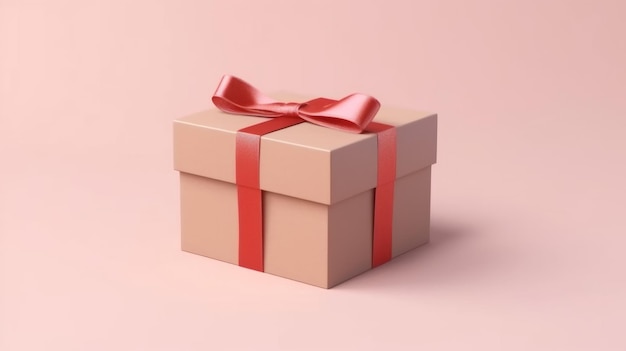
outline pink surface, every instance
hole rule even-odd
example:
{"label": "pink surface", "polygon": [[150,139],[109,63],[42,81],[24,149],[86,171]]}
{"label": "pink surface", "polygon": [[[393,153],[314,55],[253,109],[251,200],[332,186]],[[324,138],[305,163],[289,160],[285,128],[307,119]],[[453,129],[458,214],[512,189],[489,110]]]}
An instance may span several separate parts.
{"label": "pink surface", "polygon": [[[237,1],[62,1],[0,0],[0,350],[390,350],[625,350],[626,272],[626,199],[626,102],[626,49],[623,1]],[[439,163],[433,169],[433,243],[328,291],[206,259],[179,251],[177,174],[172,170],[171,123],[174,118],[210,107],[210,95],[222,74],[236,74],[266,91],[286,89],[303,94],[339,97],[356,91],[374,95],[384,104],[434,110],[440,113]]]}

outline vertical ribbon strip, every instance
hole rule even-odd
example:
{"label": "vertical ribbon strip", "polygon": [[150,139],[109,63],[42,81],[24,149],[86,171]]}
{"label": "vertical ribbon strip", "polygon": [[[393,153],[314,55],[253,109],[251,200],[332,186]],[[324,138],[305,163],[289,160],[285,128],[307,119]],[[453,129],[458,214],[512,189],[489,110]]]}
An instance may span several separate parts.
{"label": "vertical ribbon strip", "polygon": [[292,117],[281,117],[271,119],[267,121],[241,129],[236,133],[236,180],[238,200],[239,222],[239,265],[248,268],[260,271],[264,271],[263,256],[263,224],[262,201],[262,192],[260,188],[260,146],[261,136],[305,121],[301,119]]}

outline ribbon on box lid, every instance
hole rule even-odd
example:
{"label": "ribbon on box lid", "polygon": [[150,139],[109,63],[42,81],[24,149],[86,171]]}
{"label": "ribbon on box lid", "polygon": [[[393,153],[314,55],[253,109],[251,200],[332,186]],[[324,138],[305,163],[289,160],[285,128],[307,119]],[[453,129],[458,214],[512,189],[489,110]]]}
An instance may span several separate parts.
{"label": "ribbon on box lid", "polygon": [[263,221],[262,192],[260,188],[260,142],[263,135],[301,123],[306,122],[342,131],[356,133],[369,132],[376,133],[378,142],[377,186],[375,190],[374,217],[374,227],[372,247],[372,266],[376,267],[390,260],[392,255],[392,232],[394,187],[396,174],[396,129],[392,126],[372,121],[380,107],[380,103],[373,97],[362,94],[352,94],[339,100],[319,98],[300,103],[290,102],[280,102],[266,96],[257,89],[246,82],[234,76],[224,75],[211,99],[218,109],[228,113],[272,118],[257,124],[238,130],[236,136],[236,178],[239,218],[239,266],[264,271],[263,248]]}

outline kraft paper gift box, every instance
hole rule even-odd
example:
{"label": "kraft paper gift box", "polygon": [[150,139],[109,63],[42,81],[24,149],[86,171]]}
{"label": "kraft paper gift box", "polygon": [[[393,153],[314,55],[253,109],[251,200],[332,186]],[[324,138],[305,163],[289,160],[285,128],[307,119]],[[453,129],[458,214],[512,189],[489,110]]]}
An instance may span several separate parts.
{"label": "kraft paper gift box", "polygon": [[[262,192],[263,270],[268,273],[325,288],[330,288],[372,268],[372,260],[375,190],[377,183],[377,137],[375,133],[354,134],[308,123],[301,123],[262,136],[260,144],[260,188]],[[234,264],[239,264],[239,212],[235,170],[236,166],[235,144],[237,131],[269,119],[267,118],[230,114],[213,109],[174,120],[174,168],[180,172],[181,228],[182,250]],[[373,121],[396,126],[396,178],[393,191],[391,256],[396,257],[429,241],[431,166],[436,160],[437,115],[431,113],[382,107]],[[282,96],[277,96],[280,101],[305,101]]]}

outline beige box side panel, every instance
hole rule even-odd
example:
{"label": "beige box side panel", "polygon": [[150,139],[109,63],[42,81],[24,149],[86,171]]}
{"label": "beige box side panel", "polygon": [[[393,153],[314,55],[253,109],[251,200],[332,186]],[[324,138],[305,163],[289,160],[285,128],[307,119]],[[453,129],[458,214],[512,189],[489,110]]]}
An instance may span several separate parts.
{"label": "beige box side panel", "polygon": [[396,181],[394,196],[393,236],[392,247],[392,255],[395,257],[428,242],[429,241],[430,221],[430,196],[431,174],[431,166],[424,169],[401,178]]}
{"label": "beige box side panel", "polygon": [[181,172],[180,177],[181,217],[181,248],[185,251],[236,264],[238,263],[238,217],[236,187],[232,184]]}
{"label": "beige box side panel", "polygon": [[328,286],[332,287],[368,270],[371,269],[372,255],[373,208],[374,191],[370,190],[353,197],[332,205],[329,208],[329,269]]}
{"label": "beige box side panel", "polygon": [[265,272],[287,278],[326,288],[328,280],[327,272],[328,268],[328,206],[277,194],[265,192],[263,196],[264,202],[264,228],[265,234],[264,241]]}

